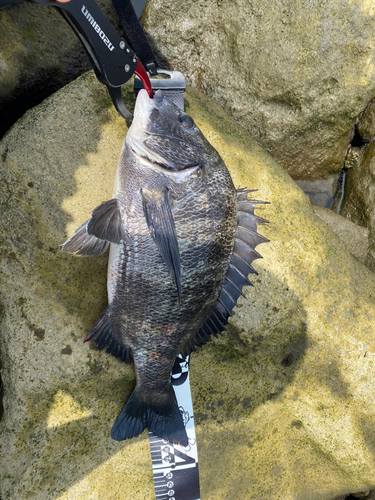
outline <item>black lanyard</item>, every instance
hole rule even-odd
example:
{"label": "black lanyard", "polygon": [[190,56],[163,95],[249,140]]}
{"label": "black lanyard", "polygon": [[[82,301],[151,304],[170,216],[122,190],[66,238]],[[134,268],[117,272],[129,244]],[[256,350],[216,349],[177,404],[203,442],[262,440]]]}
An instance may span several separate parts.
{"label": "black lanyard", "polygon": [[113,3],[122,25],[129,40],[131,46],[141,62],[145,69],[149,72],[150,76],[156,75],[156,69],[158,66],[156,59],[142,27],[139,21],[138,17],[130,0],[112,0]]}

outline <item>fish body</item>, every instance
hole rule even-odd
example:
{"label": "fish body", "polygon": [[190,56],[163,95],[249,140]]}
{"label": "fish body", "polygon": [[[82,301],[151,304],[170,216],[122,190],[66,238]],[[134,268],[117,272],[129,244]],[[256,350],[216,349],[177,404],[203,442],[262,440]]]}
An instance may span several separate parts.
{"label": "fish body", "polygon": [[[132,123],[121,152],[112,199],[96,208],[90,217],[64,245],[65,251],[97,256],[110,245],[108,273],[108,308],[86,338],[96,340],[97,346],[124,361],[135,363],[136,387],[112,429],[112,437],[120,441],[137,435],[147,427],[159,437],[186,445],[187,437],[171,382],[172,368],[178,353],[189,354],[197,344],[202,346],[212,335],[223,331],[243,286],[250,283],[247,279],[248,272],[254,272],[249,263],[260,255],[254,251],[255,245],[266,240],[256,232],[256,225],[260,220],[254,213],[254,202],[247,202],[247,191],[236,191],[227,168],[217,152],[208,142],[190,117],[182,112],[159,91],[152,100],[145,91],[139,91]],[[248,242],[237,236],[242,212],[242,230],[249,233]]]}

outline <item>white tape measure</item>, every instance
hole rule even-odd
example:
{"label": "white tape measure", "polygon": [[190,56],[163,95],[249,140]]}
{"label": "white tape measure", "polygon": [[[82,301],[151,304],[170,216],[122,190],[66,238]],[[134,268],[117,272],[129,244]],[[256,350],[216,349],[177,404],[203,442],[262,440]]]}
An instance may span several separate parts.
{"label": "white tape measure", "polygon": [[187,447],[173,444],[154,435],[149,433],[155,493],[156,500],[200,500],[198,460],[192,403],[189,379],[189,357],[184,358],[178,355],[172,371],[172,384],[174,388],[178,404],[184,421],[189,443]]}

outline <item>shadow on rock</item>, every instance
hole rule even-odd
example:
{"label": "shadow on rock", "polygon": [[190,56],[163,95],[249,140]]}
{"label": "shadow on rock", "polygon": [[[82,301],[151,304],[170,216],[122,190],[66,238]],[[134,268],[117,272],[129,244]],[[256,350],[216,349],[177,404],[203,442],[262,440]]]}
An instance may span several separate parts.
{"label": "shadow on rock", "polygon": [[[196,357],[192,354],[192,382],[197,423],[202,423],[206,420],[214,421],[220,424],[229,419],[236,419],[250,414],[255,408],[269,400],[277,399],[292,381],[295,373],[299,368],[308,344],[306,333],[306,324],[302,316],[298,320],[291,321],[288,327],[275,324],[271,330],[253,333],[245,331],[236,326],[236,310],[234,317],[223,336],[202,349]],[[257,296],[256,288],[250,291]],[[281,311],[280,320],[286,313]]]}

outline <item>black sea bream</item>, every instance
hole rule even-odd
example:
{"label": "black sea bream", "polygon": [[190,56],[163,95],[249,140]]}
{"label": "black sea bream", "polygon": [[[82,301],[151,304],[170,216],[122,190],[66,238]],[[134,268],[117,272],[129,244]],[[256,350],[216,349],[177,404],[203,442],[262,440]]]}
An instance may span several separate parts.
{"label": "black sea bream", "polygon": [[108,274],[108,307],[86,338],[94,340],[100,350],[106,346],[107,352],[126,362],[135,362],[136,387],[112,429],[112,439],[123,440],[137,435],[147,428],[161,438],[187,445],[187,436],[171,382],[171,371],[177,355],[181,353],[185,355],[225,329],[232,310],[242,292],[242,286],[250,284],[246,276],[254,271],[250,263],[260,256],[254,249],[256,245],[268,240],[257,233],[257,224],[265,221],[253,214],[256,201],[247,201],[247,191],[235,189],[229,173],[221,157],[203,136],[191,117],[181,111],[158,91],[152,100],[143,89],[138,95],[133,120],[122,149],[116,175],[113,198],[93,210],[92,215],[63,246],[65,251],[82,255],[100,255],[110,246]]}

